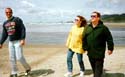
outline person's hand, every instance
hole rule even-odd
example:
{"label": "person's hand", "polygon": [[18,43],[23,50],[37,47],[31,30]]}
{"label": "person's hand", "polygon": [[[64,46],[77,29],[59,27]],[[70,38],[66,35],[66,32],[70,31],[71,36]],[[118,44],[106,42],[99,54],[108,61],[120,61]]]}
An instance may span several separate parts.
{"label": "person's hand", "polygon": [[108,55],[111,55],[113,52],[110,50],[108,50]]}
{"label": "person's hand", "polygon": [[2,46],[0,43],[0,48],[1,50]]}
{"label": "person's hand", "polygon": [[25,40],[21,40],[20,43],[22,46],[25,45]]}

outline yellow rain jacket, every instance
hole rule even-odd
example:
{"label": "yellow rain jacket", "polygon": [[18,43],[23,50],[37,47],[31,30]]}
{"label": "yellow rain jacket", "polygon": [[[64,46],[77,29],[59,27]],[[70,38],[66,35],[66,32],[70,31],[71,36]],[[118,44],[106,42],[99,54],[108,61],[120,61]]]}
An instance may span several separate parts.
{"label": "yellow rain jacket", "polygon": [[82,47],[82,45],[83,41],[82,43],[83,35],[84,27],[78,27],[77,25],[73,25],[70,32],[69,33],[68,38],[66,44],[66,46],[74,52],[77,53],[83,54],[85,52]]}

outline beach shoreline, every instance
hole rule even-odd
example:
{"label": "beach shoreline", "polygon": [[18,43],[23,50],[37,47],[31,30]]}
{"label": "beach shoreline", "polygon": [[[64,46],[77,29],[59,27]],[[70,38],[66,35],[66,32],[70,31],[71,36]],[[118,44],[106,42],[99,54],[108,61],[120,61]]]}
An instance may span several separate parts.
{"label": "beach shoreline", "polygon": [[104,22],[105,25],[111,28],[125,28],[125,23],[114,23]]}
{"label": "beach shoreline", "polygon": [[[42,24],[35,23],[37,24],[26,24],[26,43],[31,44],[46,44],[44,45],[49,44],[65,44],[67,38],[70,30],[72,26],[72,24],[70,23],[66,24],[68,23],[62,23],[58,24],[58,23],[51,24],[51,23],[44,24],[40,23]],[[125,37],[124,39],[125,33],[125,23],[103,23],[108,27],[109,27],[110,30],[112,34],[115,46],[116,44],[119,45],[125,45]],[[0,26],[1,27],[0,30],[0,35],[2,35],[2,26]]]}
{"label": "beach shoreline", "polygon": [[[61,26],[57,28],[59,29],[55,31],[55,29],[57,26],[52,25],[54,26],[48,25],[46,29],[46,24],[44,27],[42,24],[38,26],[40,27],[41,26],[40,30],[41,29],[45,28],[46,30],[42,32],[32,32],[36,26],[34,28],[30,27],[32,28],[26,27],[30,30],[27,31],[26,45],[24,47],[24,55],[27,61],[31,66],[32,67],[31,76],[29,77],[64,77],[63,75],[67,72],[67,68],[66,61],[67,52],[68,48],[64,45],[68,35],[68,32],[71,26],[66,27],[68,26],[61,27],[64,25],[59,25]],[[125,48],[124,41],[124,32],[122,35],[118,33],[116,33],[120,31],[117,31],[113,34],[115,34],[115,36],[120,37],[116,39],[113,39],[118,42],[121,40],[122,40],[122,44],[120,41],[120,44],[116,45],[115,43],[115,48],[113,54],[110,56],[106,54],[104,66],[105,71],[104,72],[105,77],[125,77],[125,60],[124,62],[125,55],[125,51],[124,53]],[[4,45],[2,49],[0,49],[0,57],[1,55],[0,62],[0,77],[9,77],[10,73],[10,63],[9,59],[8,46],[7,41]],[[85,73],[85,77],[92,77],[92,71],[86,52],[83,56],[83,58],[85,65],[86,70]],[[73,72],[74,76],[72,77],[79,77],[79,67],[76,55],[74,55],[73,62],[74,67]],[[103,23],[110,28],[114,28],[116,29],[121,28],[118,30],[124,29],[125,29],[125,23]],[[17,63],[19,70],[19,77],[25,77],[24,74],[25,69],[22,66],[18,61]],[[35,30],[39,31],[37,29],[37,28]],[[45,31],[48,30],[49,32]],[[63,29],[67,28],[66,29],[66,30]],[[122,30],[123,33],[124,30]],[[120,36],[116,36],[118,35],[120,35]],[[53,26],[55,27],[54,29]],[[49,27],[50,29],[47,28]],[[58,31],[60,32],[55,32]],[[115,38],[117,37],[113,37]]]}

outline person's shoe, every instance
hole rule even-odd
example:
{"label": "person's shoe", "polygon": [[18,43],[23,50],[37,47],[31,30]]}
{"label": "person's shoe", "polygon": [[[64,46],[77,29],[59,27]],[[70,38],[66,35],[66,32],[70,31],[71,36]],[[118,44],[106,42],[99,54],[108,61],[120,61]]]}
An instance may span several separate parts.
{"label": "person's shoe", "polygon": [[28,75],[31,71],[31,69],[27,69],[29,70],[26,70],[25,75]]}
{"label": "person's shoe", "polygon": [[17,74],[13,74],[11,75],[9,76],[11,77],[17,77]]}
{"label": "person's shoe", "polygon": [[80,71],[80,77],[84,77],[84,72],[82,71]]}
{"label": "person's shoe", "polygon": [[72,77],[72,73],[71,72],[67,72],[69,73],[64,74],[64,77]]}

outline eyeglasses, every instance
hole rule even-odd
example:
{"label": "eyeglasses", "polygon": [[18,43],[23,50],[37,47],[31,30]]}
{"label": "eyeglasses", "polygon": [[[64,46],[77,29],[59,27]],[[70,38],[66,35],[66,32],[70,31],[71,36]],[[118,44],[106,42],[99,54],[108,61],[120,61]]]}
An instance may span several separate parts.
{"label": "eyeglasses", "polygon": [[96,18],[98,16],[94,15],[91,15],[91,18]]}
{"label": "eyeglasses", "polygon": [[75,19],[75,21],[79,21],[81,20]]}

